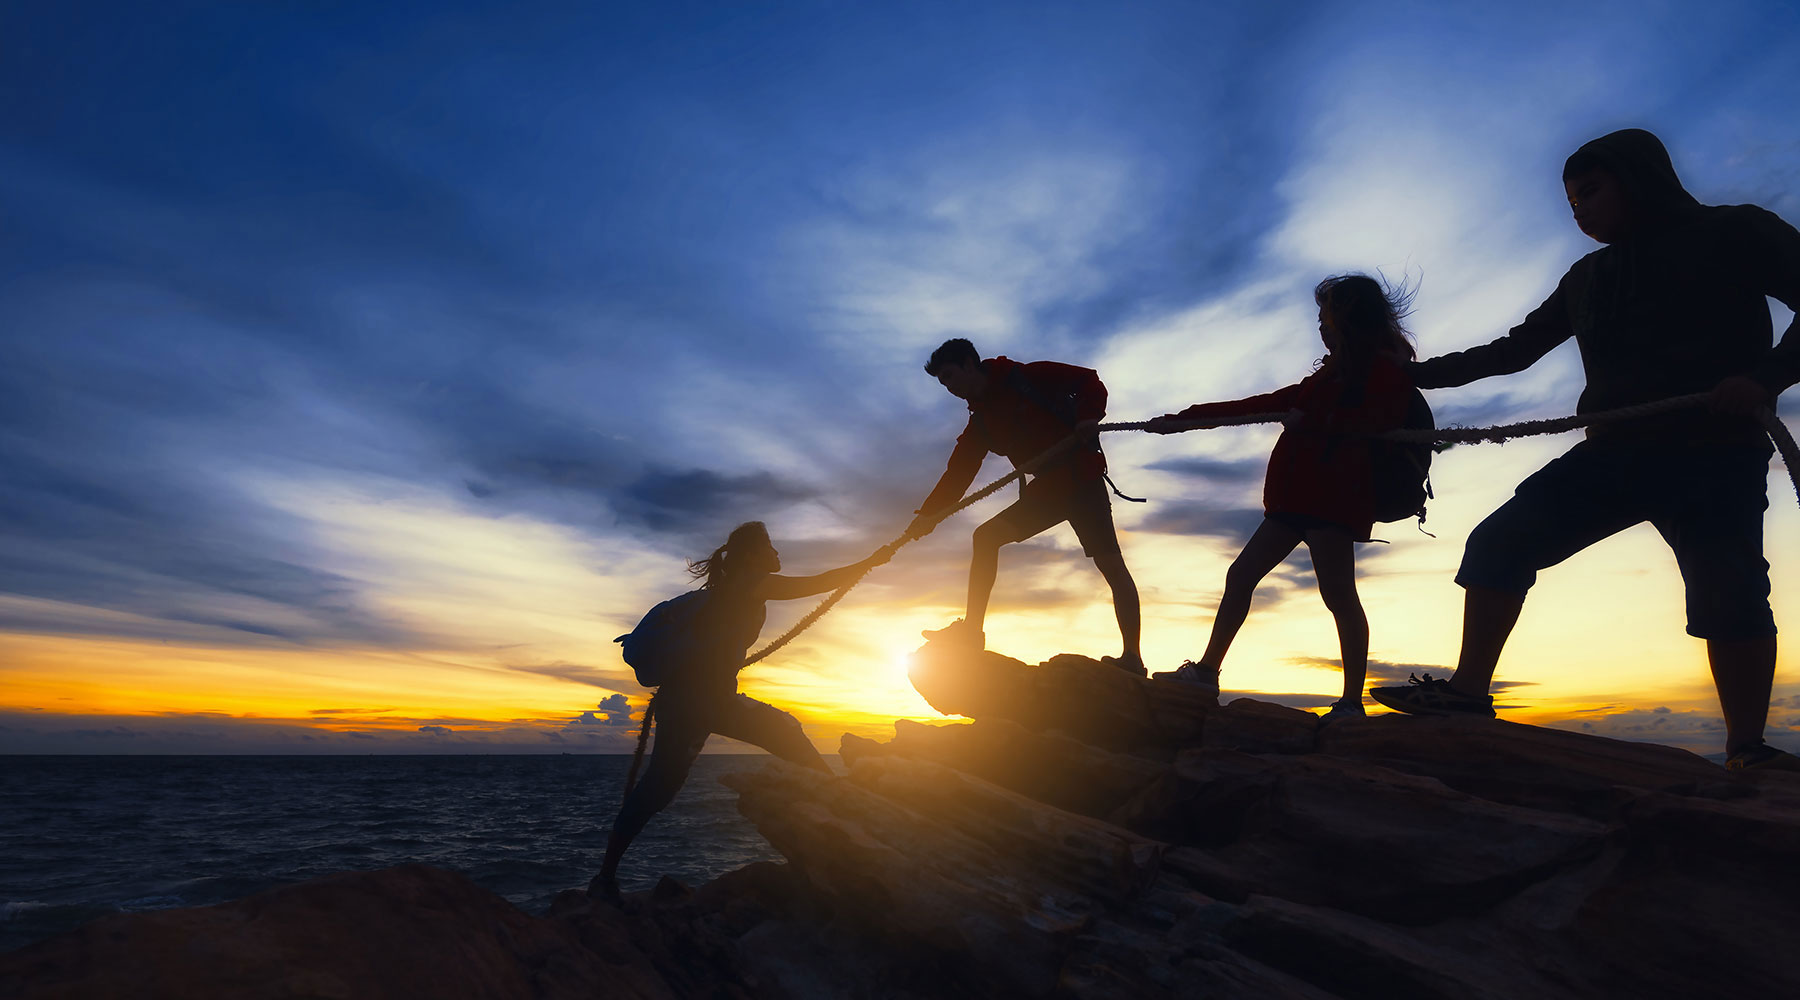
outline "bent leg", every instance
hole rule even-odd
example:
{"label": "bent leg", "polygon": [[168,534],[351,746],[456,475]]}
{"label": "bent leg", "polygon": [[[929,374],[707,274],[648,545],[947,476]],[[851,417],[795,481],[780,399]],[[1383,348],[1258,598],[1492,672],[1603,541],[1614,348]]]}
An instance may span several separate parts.
{"label": "bent leg", "polygon": [[1231,644],[1246,618],[1255,588],[1265,576],[1285,559],[1303,539],[1298,532],[1276,521],[1265,518],[1228,569],[1224,590],[1217,609],[1208,645],[1199,663],[1204,668],[1217,672]]}
{"label": "bent leg", "polygon": [[1598,448],[1585,441],[1526,479],[1511,498],[1472,531],[1455,581],[1466,589],[1462,645],[1450,686],[1462,694],[1485,697],[1501,654],[1539,571],[1557,564],[1606,537],[1647,519],[1658,486],[1641,481],[1641,467],[1629,451]]}
{"label": "bent leg", "polygon": [[805,734],[799,721],[789,713],[739,693],[731,699],[714,729],[718,734],[757,746],[783,759],[830,774],[830,768]]}
{"label": "bent leg", "polygon": [[998,558],[1000,547],[1018,539],[1018,528],[1007,518],[1006,511],[975,528],[973,535],[971,560],[968,581],[965,621],[971,629],[980,630],[984,628],[986,610],[997,578]]}
{"label": "bent leg", "polygon": [[1357,592],[1355,578],[1354,542],[1348,533],[1334,528],[1317,528],[1307,531],[1305,538],[1312,561],[1320,595],[1334,619],[1339,637],[1343,679],[1343,700],[1361,704],[1366,673],[1369,631],[1366,615]]}
{"label": "bent leg", "polygon": [[1004,545],[1030,538],[1067,518],[1066,506],[1057,494],[1035,480],[1022,489],[1020,499],[980,526],[974,532],[965,621],[970,628],[979,630],[983,628],[990,595],[996,579],[999,549]]}

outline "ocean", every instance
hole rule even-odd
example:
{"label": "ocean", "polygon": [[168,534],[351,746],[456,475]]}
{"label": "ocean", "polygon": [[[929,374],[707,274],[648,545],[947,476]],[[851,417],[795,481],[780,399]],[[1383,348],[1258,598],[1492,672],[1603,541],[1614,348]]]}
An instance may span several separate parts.
{"label": "ocean", "polygon": [[[414,861],[457,871],[531,913],[542,913],[557,891],[585,886],[600,865],[608,830],[621,798],[630,756],[594,755],[498,756],[0,756],[0,952],[72,929],[102,914],[211,904],[337,871],[377,869]],[[736,795],[716,780],[725,773],[760,767],[771,758],[759,755],[702,755],[675,804],[654,819],[624,859],[619,878],[626,891],[649,887],[665,873],[692,885],[777,854],[736,810]]]}

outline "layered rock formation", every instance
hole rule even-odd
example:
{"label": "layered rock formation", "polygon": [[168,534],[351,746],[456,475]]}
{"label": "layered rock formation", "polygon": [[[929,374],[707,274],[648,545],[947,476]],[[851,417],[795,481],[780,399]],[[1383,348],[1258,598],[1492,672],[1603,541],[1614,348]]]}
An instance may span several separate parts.
{"label": "layered rock formation", "polygon": [[[0,959],[0,996],[109,995],[72,969],[129,968],[132,982],[222,984],[145,996],[1171,997],[1660,997],[1793,995],[1800,986],[1800,951],[1789,946],[1800,893],[1800,773],[1732,775],[1687,752],[1488,720],[1383,716],[1320,727],[1314,715],[1247,699],[1219,707],[1177,683],[1143,679],[1067,654],[1033,667],[993,653],[957,654],[927,646],[915,663],[914,682],[934,707],[975,720],[932,726],[901,722],[888,742],[845,737],[843,780],[778,763],[730,778],[744,812],[788,860],[741,869],[694,891],[671,882],[612,904],[567,891],[544,918],[529,917],[449,874],[403,869],[298,886],[217,908],[116,918]],[[389,906],[360,901],[356,891],[387,893],[389,881],[415,886],[416,899]],[[388,984],[429,973],[430,988],[393,992]]]}

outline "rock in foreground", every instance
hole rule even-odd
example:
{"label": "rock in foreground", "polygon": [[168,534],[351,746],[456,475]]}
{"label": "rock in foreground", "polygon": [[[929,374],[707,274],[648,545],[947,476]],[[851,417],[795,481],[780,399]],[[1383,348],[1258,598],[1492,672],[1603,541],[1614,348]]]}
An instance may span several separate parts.
{"label": "rock in foreground", "polygon": [[532,917],[459,875],[419,864],[370,873],[346,873],[279,888],[215,906],[108,916],[62,936],[0,956],[0,998],[158,998],[258,1000],[415,997],[664,998],[675,996],[644,957],[628,947],[591,948],[564,922]]}
{"label": "rock in foreground", "polygon": [[1410,997],[1414,998],[1788,996],[1800,988],[1800,952],[1790,945],[1800,882],[1800,774],[1731,775],[1687,752],[1488,720],[1381,716],[1320,727],[1314,715],[1244,698],[1222,708],[1177,683],[1141,679],[1069,654],[1033,667],[993,653],[959,654],[928,645],[916,662],[913,681],[932,704],[974,721],[931,726],[900,722],[890,742],[844,738],[848,777],[836,780],[778,762],[729,778],[744,812],[789,861],[738,870],[693,891],[672,882],[612,904],[567,891],[544,918],[531,918],[450,874],[411,869],[327,879],[204,910],[118,917],[0,959],[0,996],[175,996],[909,998]]}

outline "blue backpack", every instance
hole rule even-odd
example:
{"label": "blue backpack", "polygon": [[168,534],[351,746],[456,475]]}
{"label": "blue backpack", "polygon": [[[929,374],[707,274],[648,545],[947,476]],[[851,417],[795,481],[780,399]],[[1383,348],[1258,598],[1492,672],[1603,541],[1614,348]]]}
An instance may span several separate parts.
{"label": "blue backpack", "polygon": [[659,603],[647,613],[632,632],[617,637],[614,641],[621,644],[623,658],[634,670],[638,683],[645,687],[658,687],[677,674],[690,662],[701,654],[706,630],[700,619],[709,602],[711,592],[700,588]]}

